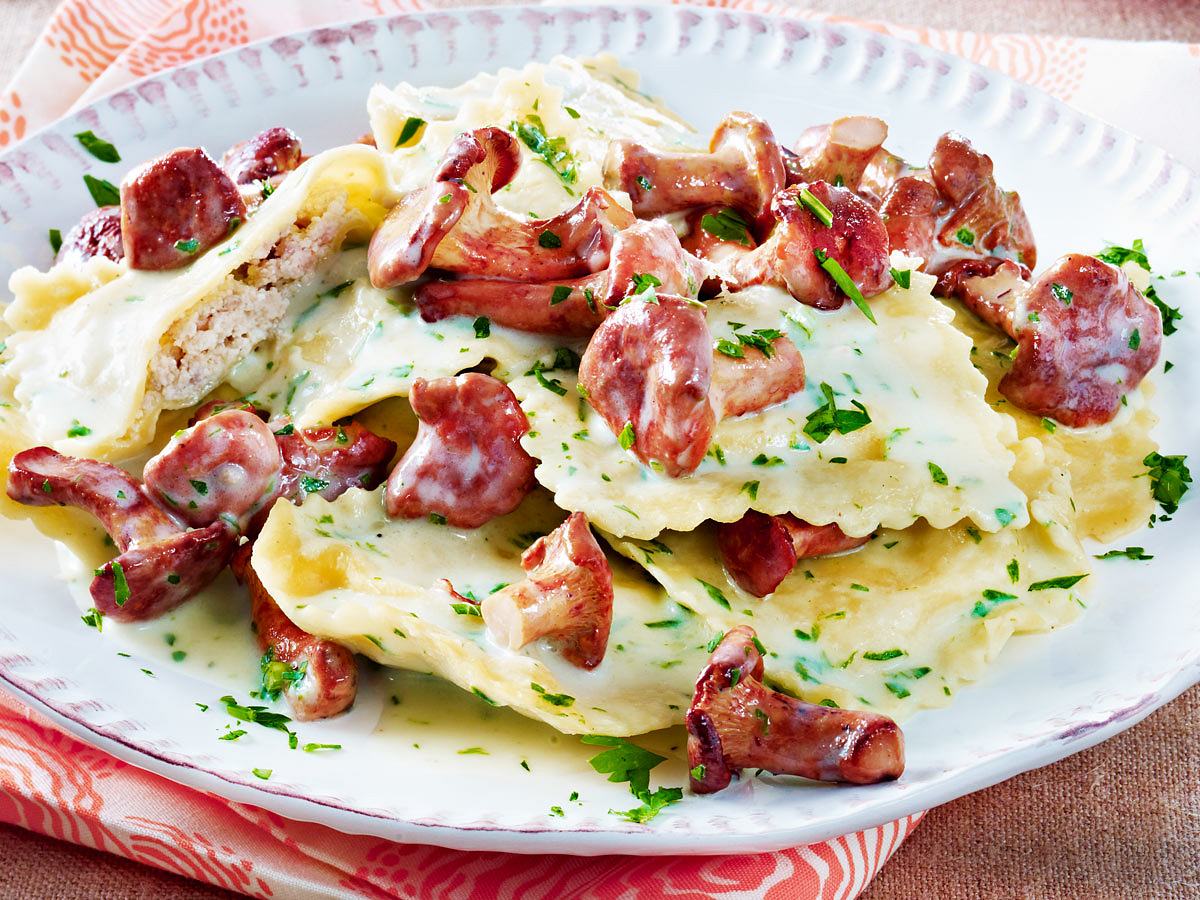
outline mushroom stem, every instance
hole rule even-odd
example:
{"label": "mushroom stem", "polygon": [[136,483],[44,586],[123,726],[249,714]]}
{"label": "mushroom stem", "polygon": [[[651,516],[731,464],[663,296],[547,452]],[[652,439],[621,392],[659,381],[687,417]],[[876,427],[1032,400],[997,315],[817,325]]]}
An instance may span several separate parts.
{"label": "mushroom stem", "polygon": [[737,522],[717,524],[717,545],[726,572],[742,589],[755,596],[762,597],[772,594],[796,566],[799,560],[849,551],[865,545],[871,537],[848,537],[835,523],[819,526],[805,522],[789,514],[770,516],[751,509]]}
{"label": "mushroom stem", "polygon": [[612,573],[607,559],[592,533],[585,514],[576,512],[550,534],[537,540],[522,556],[522,566],[528,574],[524,580],[487,596],[481,603],[481,613],[489,631],[498,644],[516,650],[539,638],[548,637],[556,643],[562,656],[573,665],[592,670],[603,660],[611,627],[613,599]]}
{"label": "mushroom stem", "polygon": [[719,643],[697,682],[694,697],[686,718],[691,786],[694,793],[711,793],[724,789],[742,768],[757,768],[776,774],[796,775],[816,780],[868,784],[899,778],[904,768],[903,736],[896,723],[882,715],[807,703],[768,689],[762,682],[764,668],[754,629],[742,624],[730,630]]}

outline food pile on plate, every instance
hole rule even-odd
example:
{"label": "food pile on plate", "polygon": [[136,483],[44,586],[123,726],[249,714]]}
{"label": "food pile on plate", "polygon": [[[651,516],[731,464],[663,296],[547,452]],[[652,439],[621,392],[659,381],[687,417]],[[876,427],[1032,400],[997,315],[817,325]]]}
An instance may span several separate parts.
{"label": "food pile on plate", "polygon": [[356,654],[440,677],[564,732],[620,737],[685,723],[693,792],[720,791],[744,768],[859,784],[898,778],[905,764],[899,718],[949,700],[992,661],[1013,633],[1053,629],[1080,614],[1092,577],[1082,538],[1111,539],[1138,526],[1187,487],[1182,459],[1157,454],[1146,376],[1159,365],[1165,319],[1140,248],[1065,256],[1043,267],[1018,194],[998,184],[991,158],[951,131],[915,162],[889,152],[885,122],[856,114],[785,137],[750,112],[729,112],[707,141],[636,88],[636,76],[611,60],[557,60],[473,78],[457,88],[375,87],[369,99],[371,135],[308,158],[290,130],[273,126],[215,158],[199,147],[179,148],[136,167],[63,237],[52,269],[13,275],[1,359],[9,516],[27,516],[96,564],[89,615],[133,622],[159,616],[203,593],[228,565],[248,591],[265,675],[303,720],[338,715],[356,699]]}

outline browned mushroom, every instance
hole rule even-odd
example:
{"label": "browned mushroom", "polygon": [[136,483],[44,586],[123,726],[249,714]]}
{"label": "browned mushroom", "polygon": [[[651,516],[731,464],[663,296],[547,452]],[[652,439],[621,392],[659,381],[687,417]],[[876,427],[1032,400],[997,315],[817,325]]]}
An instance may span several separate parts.
{"label": "browned mushroom", "polygon": [[372,238],[368,254],[368,266],[373,286],[387,288],[413,281],[430,267],[460,274],[505,278],[525,282],[577,278],[606,268],[614,233],[632,223],[635,218],[602,189],[590,188],[573,208],[549,220],[521,220],[501,210],[490,196],[514,176],[520,157],[515,138],[498,128],[485,128],[459,135],[447,151],[431,185],[407,194],[390,212]]}
{"label": "browned mushroom", "polygon": [[629,194],[636,215],[647,216],[705,206],[733,207],[759,225],[768,222],[772,197],[787,183],[780,148],[769,125],[764,121],[746,112],[732,112],[718,125],[711,140],[709,153],[686,153],[657,151],[627,140],[612,141],[605,164],[606,181]]}
{"label": "browned mushroom", "polygon": [[900,778],[904,769],[903,734],[893,720],[877,714],[807,703],[772,690],[763,685],[764,664],[753,628],[742,624],[725,633],[697,682],[693,701],[686,717],[692,792],[711,793],[723,790],[744,767],[824,781],[870,784]]}
{"label": "browned mushroom", "polygon": [[727,574],[741,588],[754,596],[763,597],[773,593],[796,566],[799,560],[848,551],[866,544],[871,537],[849,537],[834,523],[822,526],[812,525],[789,514],[771,516],[750,509],[738,522],[716,524],[717,547]]}
{"label": "browned mushroom", "polygon": [[246,219],[246,208],[236,185],[208,154],[201,148],[179,148],[143,164],[129,173],[121,184],[121,231],[125,256],[133,269],[162,270],[178,268],[191,262],[201,253],[225,239]]}
{"label": "browned mushroom", "polygon": [[1051,417],[1069,426],[1082,427],[1110,422],[1120,410],[1122,397],[1134,390],[1159,360],[1163,334],[1161,317],[1157,309],[1131,285],[1123,270],[1090,256],[1075,254],[1065,256],[1042,274],[1019,301],[1016,328],[1018,351],[1012,367],[1000,382],[1000,390],[1012,403],[1037,415]]}
{"label": "browned mushroom", "polygon": [[240,533],[223,520],[202,528],[179,532],[153,544],[129,549],[97,570],[89,591],[99,612],[118,621],[141,621],[157,617],[175,608],[209,585],[228,564],[240,541]]}
{"label": "browned mushroom", "polygon": [[371,489],[384,482],[387,476],[388,466],[398,446],[395,442],[372,432],[356,421],[343,425],[303,428],[299,429],[276,423],[275,435],[283,460],[280,495],[300,505],[309,494],[316,494],[330,502],[352,487]]}
{"label": "browned mushroom", "polygon": [[879,214],[867,203],[848,189],[819,182],[807,185],[807,192],[832,216],[828,226],[805,204],[804,186],[795,185],[777,194],[771,207],[778,221],[771,235],[753,251],[733,256],[714,267],[715,274],[730,290],[740,290],[755,284],[771,284],[785,289],[800,302],[821,309],[838,309],[847,298],[821,263],[827,259],[841,269],[867,298],[891,286],[888,234]]}
{"label": "browned mushroom", "polygon": [[738,357],[719,351],[714,353],[710,398],[719,418],[731,418],[758,411],[781,402],[805,387],[805,370],[802,356],[791,339],[779,334],[767,345],[769,349],[752,346],[741,346],[733,348],[744,355]]}
{"label": "browned mushroom", "polygon": [[16,454],[10,464],[6,494],[16,502],[32,506],[68,506],[78,508],[97,518],[119,551],[156,543],[180,531],[180,525],[151,501],[138,481],[124,470],[106,462],[65,456],[48,447],[35,447]]}
{"label": "browned mushroom", "polygon": [[97,570],[90,589],[96,608],[119,621],[139,621],[157,616],[181,604],[212,581],[227,564],[239,541],[238,532],[222,520],[191,532],[153,505],[137,480],[109,463],[66,457],[47,447],[36,447],[17,454],[10,463],[7,493],[13,500],[29,505],[66,505],[79,507],[98,518],[121,554]]}
{"label": "browned mushroom", "polygon": [[228,409],[206,418],[175,436],[144,468],[143,479],[148,491],[188,525],[200,528],[221,518],[240,531],[261,510],[269,506],[281,492],[282,459],[274,434],[258,416],[244,410]]}
{"label": "browned mushroom", "polygon": [[79,262],[99,255],[118,263],[124,256],[121,233],[121,211],[119,206],[105,206],[89,211],[64,235],[56,257],[56,262],[71,260]]}
{"label": "browned mushroom", "polygon": [[709,396],[713,366],[712,340],[702,305],[684,298],[662,295],[646,299],[648,295],[636,295],[610,315],[595,332],[583,355],[579,370],[579,382],[589,403],[603,417],[624,448],[632,451],[642,462],[675,477],[694,471],[706,455],[717,418]]}
{"label": "browned mushroom", "polygon": [[857,190],[864,172],[880,150],[888,134],[888,127],[884,121],[875,117],[858,115],[839,118],[828,124],[810,127],[803,132],[796,146],[794,155],[785,155],[784,159],[789,183],[806,183],[821,181]]}
{"label": "browned mushroom", "polygon": [[543,637],[551,639],[565,660],[578,667],[592,670],[603,660],[611,627],[613,604],[612,572],[606,557],[594,537],[584,514],[576,512],[551,533],[537,540],[522,556],[522,566],[527,573],[525,579],[488,595],[481,603],[481,613],[489,631],[500,644],[515,650]]}
{"label": "browned mushroom", "polygon": [[939,278],[937,288],[939,296],[957,298],[972,312],[990,326],[1016,340],[1017,336],[1017,302],[1029,289],[1029,270],[1017,263],[996,257],[984,259],[962,260],[950,266]]}
{"label": "browned mushroom", "polygon": [[231,564],[235,577],[247,587],[251,601],[251,615],[258,644],[265,654],[262,664],[263,690],[271,700],[279,691],[286,699],[298,721],[312,721],[337,715],[350,707],[356,698],[358,673],[353,653],[336,642],[314,636],[295,625],[280,608],[260,581],[252,565],[252,545],[248,543],[238,549]]}
{"label": "browned mushroom", "polygon": [[487,316],[495,324],[527,331],[582,337],[593,332],[607,313],[632,291],[644,284],[651,284],[665,293],[694,296],[704,278],[702,263],[683,250],[673,229],[664,220],[639,221],[614,235],[608,268],[583,279],[527,284],[500,279],[469,278],[425,283],[413,295],[425,321],[436,321],[452,315]]}
{"label": "browned mushroom", "polygon": [[228,149],[222,157],[221,166],[238,185],[270,180],[296,169],[303,159],[300,138],[287,127],[277,126],[267,129],[244,141],[239,142]]}
{"label": "browned mushroom", "polygon": [[533,487],[535,462],[520,445],[520,439],[529,429],[528,422],[509,386],[488,375],[471,373],[433,380],[415,379],[408,398],[420,422],[416,437],[389,477],[384,501],[388,515],[399,518],[434,516],[453,526],[472,529],[515,509]]}
{"label": "browned mushroom", "polygon": [[[1017,192],[1005,192],[996,184],[991,157],[976,150],[966,138],[952,131],[940,136],[930,157],[928,170],[899,176],[886,195],[880,210],[887,224],[893,248],[925,259],[923,269],[937,275],[959,260],[997,256],[1033,268],[1036,264],[1036,244]],[[922,181],[934,188],[934,193],[917,185]]]}

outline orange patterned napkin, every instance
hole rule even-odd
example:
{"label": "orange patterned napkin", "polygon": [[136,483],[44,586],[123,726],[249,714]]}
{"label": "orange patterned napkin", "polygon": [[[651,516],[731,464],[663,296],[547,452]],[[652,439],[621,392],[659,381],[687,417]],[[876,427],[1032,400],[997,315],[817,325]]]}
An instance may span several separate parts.
{"label": "orange patterned napkin", "polygon": [[[695,900],[713,897],[856,898],[920,819],[921,815],[807,847],[752,856],[662,858],[530,856],[463,852],[343,834],[326,827],[294,821],[180,785],[127,764],[60,731],[46,719],[12,699],[0,695],[0,820],[254,896],[322,897],[511,896],[526,898],[676,897]],[[233,46],[302,28],[366,16],[464,4],[459,0],[295,0],[285,4],[263,0],[64,0],[0,100],[0,147],[5,147],[77,106],[148,74]],[[1036,85],[1124,127],[1175,148],[1186,162],[1200,162],[1200,119],[1166,114],[1155,116],[1147,99],[1200,95],[1200,45],[1122,43],[1068,38],[950,32],[877,23],[856,23],[959,54]],[[786,16],[834,17],[751,0],[720,0],[699,5],[727,6]],[[1123,76],[1141,69],[1138,80]]]}

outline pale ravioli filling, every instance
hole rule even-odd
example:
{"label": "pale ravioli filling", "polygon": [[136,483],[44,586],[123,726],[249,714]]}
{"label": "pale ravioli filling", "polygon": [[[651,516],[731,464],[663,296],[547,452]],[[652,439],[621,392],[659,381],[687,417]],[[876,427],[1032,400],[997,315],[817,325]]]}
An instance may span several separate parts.
{"label": "pale ravioli filling", "polygon": [[[557,391],[531,375],[511,383],[532,425],[522,444],[540,462],[535,475],[564,509],[584,512],[600,528],[617,535],[649,539],[664,530],[688,531],[707,520],[735,521],[751,508],[772,514],[789,512],[813,524],[837,523],[848,535],[865,536],[880,526],[903,529],[921,517],[939,529],[969,518],[985,531],[1023,527],[1029,522],[1025,494],[1010,478],[1016,432],[1011,420],[994,412],[983,399],[986,381],[969,363],[970,341],[951,324],[952,312],[929,294],[935,279],[913,271],[910,290],[896,287],[870,301],[878,326],[851,305],[827,314],[802,306],[780,289],[760,286],[707,302],[707,320],[714,339],[734,339],[734,322],[745,335],[758,328],[775,328],[790,336],[804,357],[807,388],[768,410],[719,422],[707,458],[693,474],[675,478],[656,472],[620,446],[612,430],[578,394],[573,372],[547,372],[542,380],[557,379]],[[871,424],[848,434],[832,434],[821,444],[804,432],[808,417],[826,402],[820,384],[832,386],[839,410],[857,401],[867,408]],[[913,262],[896,256],[895,263],[907,269]]]}
{"label": "pale ravioli filling", "polygon": [[321,284],[296,295],[280,326],[277,337],[248,356],[231,375],[231,383],[260,406],[278,414],[292,415],[301,427],[328,424],[386,398],[407,396],[413,379],[448,377],[487,361],[495,376],[505,380],[528,370],[550,344],[545,337],[509,329],[467,317],[454,317],[437,323],[425,323],[409,298],[412,292],[404,289],[386,291],[374,288],[367,277],[365,249],[345,251],[322,275]]}
{"label": "pale ravioli filling", "polygon": [[523,579],[522,550],[565,518],[542,491],[531,494],[517,511],[471,531],[420,520],[393,520],[384,515],[381,490],[351,490],[331,504],[310,496],[302,507],[277,502],[255,546],[252,565],[287,616],[306,631],[334,639],[383,664],[437,674],[495,704],[506,705],[568,733],[635,734],[678,723],[691,698],[693,682],[706,657],[707,623],[678,606],[635,568],[615,562],[613,620],[605,660],[590,673],[563,661],[547,638],[514,652],[493,642],[481,617],[457,612],[442,579],[450,579],[456,592],[482,598],[499,586]]}
{"label": "pale ravioli filling", "polygon": [[[150,443],[160,411],[195,405],[220,384],[241,358],[277,328],[292,296],[318,277],[316,270],[353,228],[367,236],[394,197],[380,153],[371,148],[355,144],[318,155],[291,176],[225,241],[182,269],[152,272],[90,263],[82,274],[68,262],[41,276],[20,269],[9,284],[16,296],[5,316],[16,329],[7,339],[5,377],[14,383],[13,393],[32,439],[78,456],[103,456],[134,452]],[[72,289],[89,275],[100,284],[72,297]]]}

